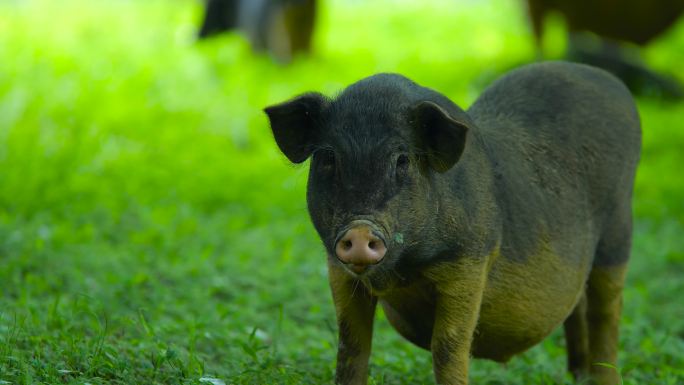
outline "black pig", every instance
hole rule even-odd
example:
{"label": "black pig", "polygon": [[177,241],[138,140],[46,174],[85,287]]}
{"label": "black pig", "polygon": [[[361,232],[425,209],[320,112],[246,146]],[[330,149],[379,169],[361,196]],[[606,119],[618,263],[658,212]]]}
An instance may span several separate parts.
{"label": "black pig", "polygon": [[354,83],[333,100],[312,92],[266,109],[277,145],[291,162],[300,163],[311,157],[307,199],[311,219],[325,246],[339,330],[336,382],[342,384],[366,384],[374,314],[378,300],[395,329],[412,343],[431,351],[437,384],[467,384],[470,355],[503,362],[541,341],[562,323],[565,329],[569,369],[577,379],[591,378],[596,384],[613,385],[619,383],[615,370],[595,363],[616,364],[622,293],[631,240],[631,198],[641,139],[639,118],[632,96],[620,81],[602,70],[579,64],[552,62],[524,66],[491,85],[466,113],[444,96],[397,74],[379,74]]}

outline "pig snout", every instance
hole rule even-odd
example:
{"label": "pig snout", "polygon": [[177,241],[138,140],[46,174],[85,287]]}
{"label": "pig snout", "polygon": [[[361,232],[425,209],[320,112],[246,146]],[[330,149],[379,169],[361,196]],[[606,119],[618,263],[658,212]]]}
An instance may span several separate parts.
{"label": "pig snout", "polygon": [[342,262],[348,265],[351,270],[358,274],[362,273],[371,265],[377,264],[382,260],[386,253],[387,249],[384,239],[380,232],[375,229],[372,223],[365,221],[354,221],[344,230],[339,234],[335,247],[335,252],[338,259]]}

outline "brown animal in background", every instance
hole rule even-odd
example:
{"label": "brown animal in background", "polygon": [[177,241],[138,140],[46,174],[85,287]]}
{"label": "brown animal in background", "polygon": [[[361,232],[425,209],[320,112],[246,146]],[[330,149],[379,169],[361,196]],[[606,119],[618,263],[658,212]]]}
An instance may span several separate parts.
{"label": "brown animal in background", "polygon": [[614,40],[630,42],[639,45],[645,45],[664,32],[676,22],[684,10],[684,0],[527,0],[535,36],[539,41],[543,33],[543,19],[547,13],[554,10],[560,12],[567,22],[569,30],[573,32],[582,31],[590,31],[602,37]]}
{"label": "brown animal in background", "polygon": [[[632,90],[640,93],[653,91],[666,97],[679,98],[684,97],[684,90],[677,80],[672,77],[655,73],[647,69],[637,54],[626,50],[623,43],[629,43],[644,46],[673,26],[684,11],[684,0],[527,0],[532,27],[538,46],[541,46],[544,18],[551,11],[559,12],[566,21],[569,31],[569,40],[568,59],[600,67],[605,69],[622,79]],[[600,36],[600,41],[589,41],[582,37],[582,32],[590,32]]]}
{"label": "brown animal in background", "polygon": [[282,63],[289,63],[297,53],[305,53],[310,52],[316,14],[316,0],[207,0],[203,22],[198,34],[198,38],[206,38],[226,31],[237,30],[244,33],[255,51],[265,51],[269,53],[278,61]]}

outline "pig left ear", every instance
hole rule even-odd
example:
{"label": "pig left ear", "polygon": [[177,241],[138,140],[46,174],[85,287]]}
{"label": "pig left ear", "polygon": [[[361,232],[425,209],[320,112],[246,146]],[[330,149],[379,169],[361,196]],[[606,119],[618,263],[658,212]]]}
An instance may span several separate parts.
{"label": "pig left ear", "polygon": [[458,119],[453,117],[444,109],[437,104],[431,101],[423,101],[414,106],[413,112],[413,119],[420,146],[426,155],[429,166],[439,173],[446,172],[454,166],[461,156],[465,146],[466,135],[468,128],[467,117],[464,116],[465,119]]}
{"label": "pig left ear", "polygon": [[275,140],[280,149],[292,163],[300,163],[306,160],[312,152],[317,133],[316,126],[318,124],[321,111],[328,102],[323,94],[315,93],[307,93],[280,104],[267,107],[263,110],[268,116]]}

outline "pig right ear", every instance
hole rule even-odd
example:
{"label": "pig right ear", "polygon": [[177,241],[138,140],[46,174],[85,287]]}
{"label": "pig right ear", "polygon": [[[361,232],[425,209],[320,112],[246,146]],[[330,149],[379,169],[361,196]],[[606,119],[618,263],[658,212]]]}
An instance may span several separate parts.
{"label": "pig right ear", "polygon": [[431,101],[423,101],[413,107],[413,119],[420,147],[425,154],[430,167],[440,173],[448,171],[460,158],[465,146],[466,136],[470,120],[464,112],[456,117],[452,116],[443,108]]}
{"label": "pig right ear", "polygon": [[307,93],[285,102],[264,108],[264,111],[268,116],[273,134],[276,142],[283,154],[293,163],[300,163],[306,160],[312,153],[316,135],[316,128],[321,112],[328,101],[326,97],[318,93]]}

